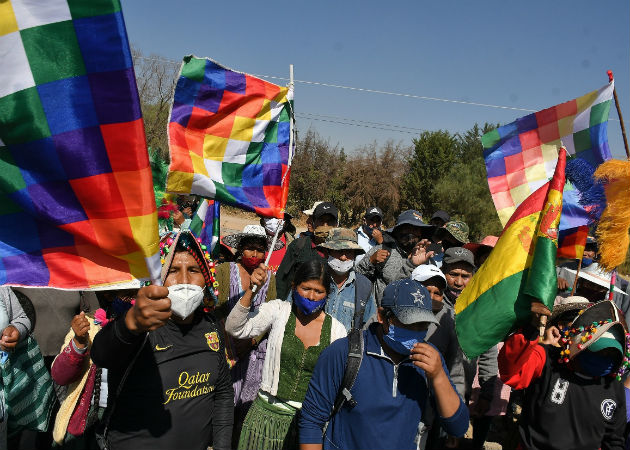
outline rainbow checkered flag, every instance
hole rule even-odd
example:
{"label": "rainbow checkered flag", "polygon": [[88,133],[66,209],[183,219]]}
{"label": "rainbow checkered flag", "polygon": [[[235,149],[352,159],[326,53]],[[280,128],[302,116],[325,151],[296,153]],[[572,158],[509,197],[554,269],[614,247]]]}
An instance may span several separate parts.
{"label": "rainbow checkered flag", "polygon": [[[524,200],[553,176],[558,158],[558,148],[564,144],[571,161],[578,158],[593,171],[603,162],[611,158],[607,135],[608,118],[613,94],[614,81],[597,90],[572,100],[520,118],[513,122],[491,131],[482,136],[489,188],[501,222],[504,227],[517,208]],[[600,205],[582,205],[581,200],[584,193],[567,181],[564,192],[560,231],[561,246],[558,252],[563,255],[573,254],[579,259],[585,243],[583,228],[597,220],[597,210],[601,215]],[[571,247],[565,250],[564,245]]]}
{"label": "rainbow checkered flag", "polygon": [[220,202],[206,199],[200,203],[191,221],[189,229],[197,238],[201,239],[201,244],[206,247],[211,256],[215,259],[219,257],[219,248],[218,244],[220,237]]}
{"label": "rainbow checkered flag", "polygon": [[292,133],[293,89],[281,87],[249,75],[228,69],[211,60],[189,56],[184,58],[175,92],[169,125],[170,166],[167,181],[167,191],[182,194],[195,194],[255,212],[262,216],[283,218],[288,193],[290,165],[293,152]]}
{"label": "rainbow checkered flag", "polygon": [[135,279],[159,279],[160,268],[157,217],[152,185],[152,178],[132,61],[119,0],[80,1],[50,0],[39,2],[0,0],[0,54],[3,60],[0,75],[0,284],[79,289],[100,288]]}

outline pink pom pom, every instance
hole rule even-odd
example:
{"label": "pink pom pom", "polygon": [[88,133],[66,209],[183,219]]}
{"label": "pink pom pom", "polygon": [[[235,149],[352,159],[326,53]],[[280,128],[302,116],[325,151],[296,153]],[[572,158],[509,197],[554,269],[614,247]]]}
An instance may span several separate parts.
{"label": "pink pom pom", "polygon": [[106,316],[106,311],[101,308],[100,308],[95,311],[95,316],[94,314],[96,324],[100,324],[103,328],[109,321]]}

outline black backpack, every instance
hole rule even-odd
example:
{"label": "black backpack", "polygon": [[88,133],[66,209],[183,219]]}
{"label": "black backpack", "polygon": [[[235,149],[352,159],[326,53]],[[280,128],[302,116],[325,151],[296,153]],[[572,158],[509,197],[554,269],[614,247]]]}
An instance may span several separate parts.
{"label": "black backpack", "polygon": [[347,403],[351,409],[357,404],[350,391],[354,384],[360,368],[363,356],[364,348],[363,331],[361,327],[362,320],[369,295],[360,295],[360,287],[359,274],[356,274],[357,278],[355,286],[355,311],[351,329],[348,335],[348,355],[342,382],[337,393],[330,416],[323,429],[324,436],[331,418]]}

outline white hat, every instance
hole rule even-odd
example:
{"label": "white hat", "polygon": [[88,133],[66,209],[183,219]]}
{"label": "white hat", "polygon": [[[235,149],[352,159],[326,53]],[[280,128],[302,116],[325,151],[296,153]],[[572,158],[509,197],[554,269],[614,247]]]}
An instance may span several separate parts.
{"label": "white hat", "polygon": [[[270,236],[268,236],[265,230],[262,226],[258,225],[246,225],[243,230],[243,232],[225,236],[222,241],[228,246],[236,249],[240,243],[241,239],[248,237],[258,237],[266,241],[268,246],[270,245],[272,240]],[[278,250],[284,247],[284,243],[278,239],[273,250],[274,251]]]}
{"label": "white hat", "polygon": [[[579,277],[598,285],[606,288],[610,289],[611,275],[610,273],[607,273],[601,270],[591,271],[581,270],[579,273]],[[627,296],[627,294],[615,286],[614,288],[614,292],[622,294]],[[575,275],[577,271],[575,270],[566,268],[567,271]]]}
{"label": "white hat", "polygon": [[314,202],[313,206],[310,209],[302,211],[305,215],[310,216],[313,214],[316,207],[322,203],[324,203],[321,201],[316,201],[318,202]]}
{"label": "white hat", "polygon": [[421,264],[414,269],[412,273],[410,278],[416,281],[423,282],[432,278],[437,277],[444,281],[444,288],[447,284],[446,278],[442,271],[437,267],[431,264]]}

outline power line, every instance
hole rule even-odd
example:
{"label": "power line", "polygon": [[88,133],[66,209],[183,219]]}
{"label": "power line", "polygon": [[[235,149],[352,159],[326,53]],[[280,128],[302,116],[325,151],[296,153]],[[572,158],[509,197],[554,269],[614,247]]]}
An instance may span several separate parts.
{"label": "power line", "polygon": [[315,121],[315,117],[347,121],[360,123],[364,124],[377,125],[407,130],[411,130],[417,132],[421,132],[426,131],[425,129],[403,126],[389,123],[375,122],[362,120],[330,115],[318,114],[306,112],[299,112],[296,114],[311,116]]}
{"label": "power line", "polygon": [[[293,79],[294,83],[298,83],[310,85],[328,87],[355,91],[402,97],[415,99],[473,106],[485,107],[499,109],[529,112],[536,112],[539,110],[501,105],[496,105],[484,103],[441,98],[404,93],[379,90],[341,85],[321,82]],[[137,56],[135,58],[152,61],[158,61],[166,63],[179,65],[182,62],[156,57],[151,57]],[[289,81],[289,78],[258,74],[250,74],[257,77],[276,80]],[[619,119],[609,117],[609,121],[619,122]]]}
{"label": "power line", "polygon": [[401,129],[395,129],[375,126],[367,125],[359,123],[348,122],[344,122],[336,120],[332,120],[320,118],[312,117],[307,117],[301,113],[296,113],[296,117],[305,118],[303,119],[313,120],[331,123],[346,125],[356,126],[360,127],[376,129],[394,132],[397,132],[409,134],[417,134],[417,132],[403,130]]}

